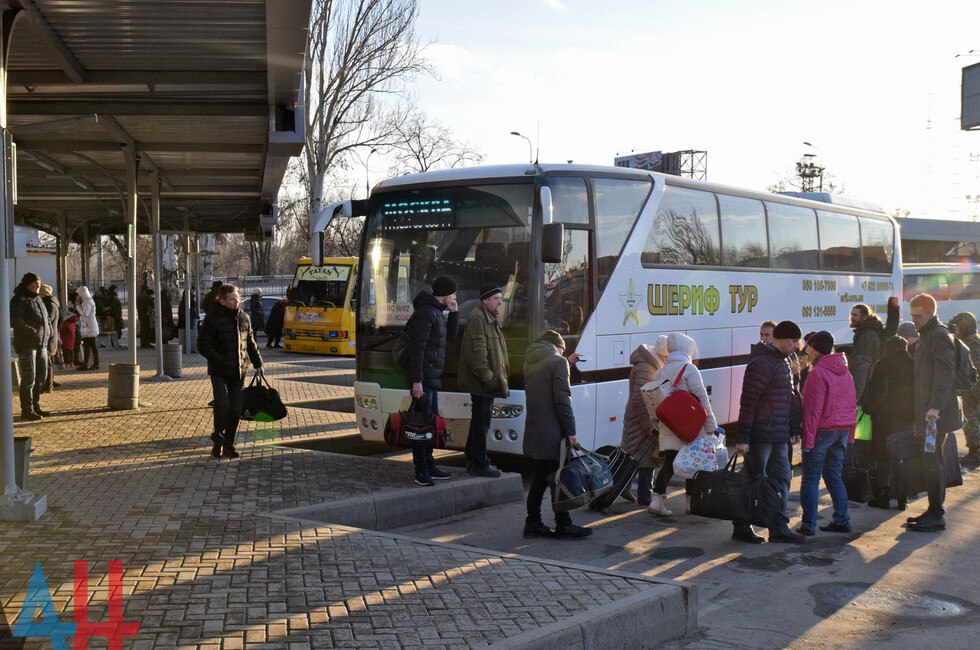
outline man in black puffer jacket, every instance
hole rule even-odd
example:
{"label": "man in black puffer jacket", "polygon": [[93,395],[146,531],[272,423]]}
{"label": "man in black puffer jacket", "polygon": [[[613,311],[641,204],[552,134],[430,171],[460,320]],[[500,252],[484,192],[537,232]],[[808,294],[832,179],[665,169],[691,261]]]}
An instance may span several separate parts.
{"label": "man in black puffer jacket", "polygon": [[[802,336],[799,326],[791,321],[781,321],[773,330],[773,344],[759,342],[751,347],[750,360],[744,373],[738,425],[735,433],[736,451],[745,454],[743,471],[748,471],[750,479],[761,474],[778,482],[782,500],[781,525],[769,528],[769,542],[803,542],[804,537],[790,530],[786,515],[791,477],[787,451],[789,445],[798,442],[801,431],[801,411],[799,395],[794,388],[793,376],[788,357]],[[755,534],[748,522],[734,522],[733,540],[762,544],[763,538]]]}
{"label": "man in black puffer jacket", "polygon": [[[438,391],[441,387],[441,378],[445,365],[446,342],[456,340],[458,329],[458,305],[456,297],[457,283],[447,275],[433,279],[431,292],[421,290],[413,302],[414,311],[406,326],[408,340],[407,355],[408,359],[407,378],[411,386],[412,399],[424,399],[429,413],[438,413]],[[431,486],[434,480],[448,480],[452,475],[436,468],[431,449],[412,448],[415,468],[415,482],[420,485]],[[449,309],[448,319],[443,316],[443,309]]]}
{"label": "man in black puffer jacket", "polygon": [[50,414],[39,407],[39,394],[47,375],[48,349],[52,334],[48,312],[39,295],[41,281],[38,275],[27,272],[14,290],[10,303],[10,321],[13,332],[13,345],[18,358],[20,377],[19,393],[21,408],[21,420],[35,421]]}
{"label": "man in black puffer jacket", "polygon": [[235,285],[223,285],[217,290],[215,307],[207,315],[200,329],[197,345],[199,351],[208,361],[208,373],[211,379],[214,398],[214,431],[211,435],[213,445],[211,455],[215,457],[222,455],[229,458],[240,457],[233,446],[242,410],[243,384],[250,363],[255,369],[256,376],[263,376],[262,363],[249,318],[240,307],[241,298]]}

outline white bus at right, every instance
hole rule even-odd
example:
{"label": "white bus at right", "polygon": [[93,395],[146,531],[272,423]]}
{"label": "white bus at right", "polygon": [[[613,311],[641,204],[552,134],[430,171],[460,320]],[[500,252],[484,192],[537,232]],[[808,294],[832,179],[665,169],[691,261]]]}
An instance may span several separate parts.
{"label": "white bus at right", "polygon": [[903,275],[902,316],[903,320],[909,320],[909,301],[918,293],[928,293],[937,300],[939,319],[946,324],[955,315],[962,312],[972,312],[975,316],[980,315],[980,265],[972,263],[946,264],[922,264],[912,263],[903,265],[902,270]]}

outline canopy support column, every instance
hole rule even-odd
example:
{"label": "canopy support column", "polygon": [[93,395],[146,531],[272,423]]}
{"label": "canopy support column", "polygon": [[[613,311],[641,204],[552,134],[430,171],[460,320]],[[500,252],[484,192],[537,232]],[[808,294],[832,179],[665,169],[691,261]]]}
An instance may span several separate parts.
{"label": "canopy support column", "polygon": [[166,381],[170,379],[164,372],[163,327],[161,270],[162,246],[162,237],[160,233],[160,179],[157,171],[151,171],[151,231],[153,239],[154,271],[154,288],[155,336],[157,371],[154,379]]}
{"label": "canopy support column", "polygon": [[127,253],[128,259],[127,270],[128,334],[128,362],[134,366],[138,365],[137,352],[138,348],[137,331],[137,282],[136,259],[137,219],[138,193],[137,179],[139,163],[139,159],[132,146],[126,146],[124,150],[127,168]]}

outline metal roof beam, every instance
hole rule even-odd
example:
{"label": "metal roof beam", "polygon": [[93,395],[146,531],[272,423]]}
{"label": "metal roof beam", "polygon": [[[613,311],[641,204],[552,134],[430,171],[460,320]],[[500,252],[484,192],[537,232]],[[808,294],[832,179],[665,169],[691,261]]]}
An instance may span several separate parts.
{"label": "metal roof beam", "polygon": [[18,3],[31,19],[38,37],[46,43],[60,63],[66,75],[75,83],[85,83],[88,79],[88,73],[41,12],[35,5],[32,0],[17,0]]}
{"label": "metal roof beam", "polygon": [[101,122],[118,141],[122,146],[130,148],[140,156],[141,162],[159,178],[162,186],[169,190],[173,187],[170,181],[151,158],[143,152],[139,151],[137,144],[129,134],[119,123],[113,116],[103,116]]}
{"label": "metal roof beam", "polygon": [[253,101],[233,102],[193,101],[189,100],[178,103],[163,103],[151,101],[135,101],[131,102],[82,99],[71,101],[57,101],[18,99],[9,99],[7,112],[11,115],[75,115],[81,113],[95,113],[99,115],[132,116],[212,116],[227,117],[250,116],[269,116],[269,106],[264,102]]}
{"label": "metal roof beam", "polygon": [[46,170],[58,173],[71,181],[81,188],[95,193],[95,187],[88,181],[84,179],[68,168],[56,161],[42,154],[35,152],[20,150],[17,155],[22,155],[33,160],[37,164]]}
{"label": "metal roof beam", "polygon": [[[143,152],[176,153],[220,153],[263,154],[264,144],[221,142],[154,142],[134,141],[136,149]],[[121,143],[98,140],[58,140],[30,138],[18,138],[18,145],[36,151],[43,151],[51,153],[70,152],[93,152],[118,151]]]}
{"label": "metal roof beam", "polygon": [[[241,86],[257,86],[264,91],[267,81],[267,76],[264,70],[229,70],[225,71],[191,70],[114,70],[112,71],[85,71],[86,84],[108,86],[154,86],[156,90],[205,85],[210,87]],[[77,84],[82,83],[74,80],[63,70],[29,70],[11,70],[8,74],[8,86],[29,86],[37,88],[48,86],[63,86],[73,82]],[[84,90],[84,86],[74,86],[74,90]]]}

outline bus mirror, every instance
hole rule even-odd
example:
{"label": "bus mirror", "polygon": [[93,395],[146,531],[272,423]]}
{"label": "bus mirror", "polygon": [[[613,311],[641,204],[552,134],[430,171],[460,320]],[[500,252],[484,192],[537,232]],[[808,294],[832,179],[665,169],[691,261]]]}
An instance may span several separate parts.
{"label": "bus mirror", "polygon": [[547,226],[552,224],[554,220],[552,198],[551,191],[548,186],[542,186],[540,189],[540,200],[542,211],[542,223]]}
{"label": "bus mirror", "polygon": [[563,224],[550,224],[543,227],[542,246],[542,261],[545,263],[561,263],[563,256],[564,234],[564,228]]}
{"label": "bus mirror", "polygon": [[317,267],[321,267],[323,263],[323,259],[325,256],[324,242],[325,244],[325,232],[319,231],[314,233],[313,248],[311,258],[311,265]]}

